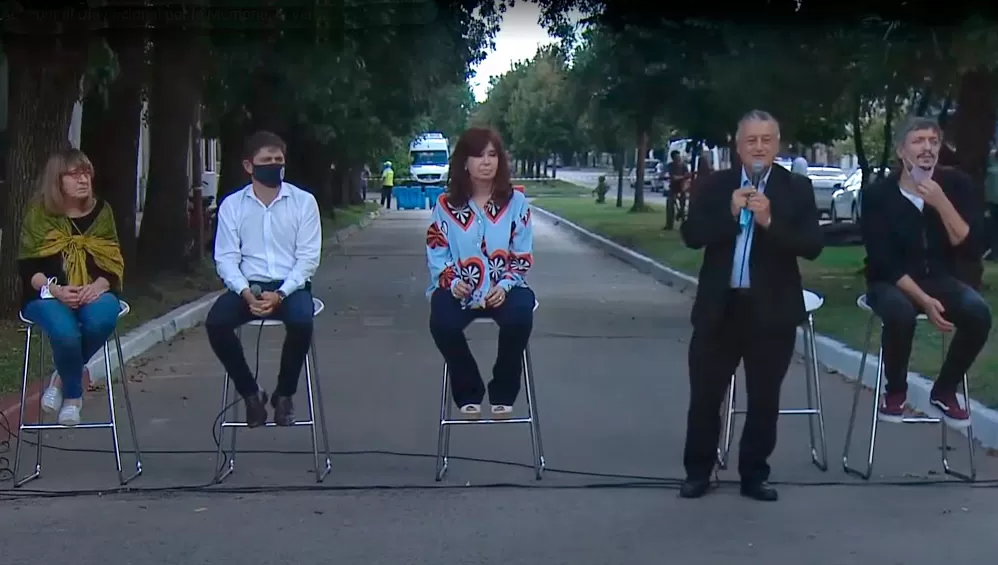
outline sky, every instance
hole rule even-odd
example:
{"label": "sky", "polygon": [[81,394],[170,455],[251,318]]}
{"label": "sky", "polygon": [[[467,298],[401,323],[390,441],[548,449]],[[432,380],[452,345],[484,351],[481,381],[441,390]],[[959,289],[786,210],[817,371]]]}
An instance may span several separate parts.
{"label": "sky", "polygon": [[556,42],[538,23],[541,8],[535,4],[524,2],[519,2],[504,14],[500,29],[495,39],[495,50],[488,54],[486,59],[475,68],[476,74],[470,81],[476,100],[480,102],[485,100],[490,78],[494,76],[500,76],[509,70],[514,62],[532,58],[539,46]]}

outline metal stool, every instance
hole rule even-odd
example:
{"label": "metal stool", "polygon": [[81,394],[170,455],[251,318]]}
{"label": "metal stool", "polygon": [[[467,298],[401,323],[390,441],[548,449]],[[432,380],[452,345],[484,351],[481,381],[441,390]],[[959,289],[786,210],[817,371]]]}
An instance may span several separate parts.
{"label": "metal stool", "polygon": [[[860,394],[863,387],[863,376],[866,366],[866,361],[876,315],[867,303],[867,297],[864,293],[858,298],[856,303],[859,308],[870,313],[867,331],[858,375],[856,379],[852,406],[843,453],[843,467],[845,472],[867,480],[871,477],[873,465],[878,425],[878,410],[884,371],[882,337],[883,325],[881,321],[881,343],[878,353],[878,363],[872,412],[872,419],[866,471],[862,472],[849,466],[848,457]],[[967,481],[972,481],[976,478],[975,451],[972,425],[967,428],[967,437],[971,472],[968,476],[951,469],[948,460],[947,427],[940,418],[914,416],[902,418],[902,423],[941,424],[941,459],[945,473]],[[964,398],[968,414],[971,409],[969,396],[968,378],[965,373],[963,377]],[[946,336],[942,332],[941,337],[943,359],[946,354]],[[923,322],[928,319],[926,315],[920,313],[916,319]]]}
{"label": "metal stool", "polygon": [[[544,455],[538,413],[536,403],[532,362],[529,345],[523,351],[522,360],[525,396],[528,408],[528,416],[524,418],[486,419],[450,419],[454,403],[448,394],[450,375],[448,364],[444,362],[441,392],[440,419],[438,434],[436,481],[441,481],[448,470],[451,425],[509,424],[529,424],[534,471],[536,479],[541,480],[546,465]],[[488,318],[478,318],[472,323],[489,323],[493,321]],[[533,310],[536,311],[539,305],[535,299]]]}
{"label": "metal stool", "polygon": [[[124,395],[127,418],[132,437],[135,459],[135,472],[127,477],[123,474],[112,383],[109,346],[110,340],[106,341],[103,347],[105,375],[108,381],[106,387],[110,418],[108,422],[82,422],[75,426],[66,426],[55,423],[45,424],[41,405],[42,391],[39,392],[38,406],[39,412],[39,424],[24,424],[25,414],[26,393],[28,385],[29,362],[34,323],[20,311],[19,319],[25,326],[25,343],[21,400],[19,412],[19,432],[16,442],[14,472],[14,488],[19,487],[28,482],[41,477],[41,460],[43,443],[41,435],[42,430],[83,429],[111,429],[116,468],[120,485],[124,485],[143,473],[143,469],[127,382],[125,363],[118,333],[116,327],[112,334],[121,372],[120,379]],[[36,432],[37,440],[35,471],[30,475],[18,480],[23,434],[31,431]],[[38,345],[39,378],[44,382],[45,341],[41,339]],[[130,307],[125,301],[119,300],[119,320],[130,312]]]}
{"label": "metal stool", "polygon": [[[781,409],[779,415],[808,415],[809,436],[812,462],[822,471],[827,471],[827,447],[822,405],[822,399],[815,343],[813,314],[823,306],[824,298],[810,290],[803,290],[803,296],[808,319],[803,326],[804,355],[806,364],[805,375],[807,402],[807,409]],[[718,461],[720,469],[727,469],[728,458],[733,434],[734,418],[735,414],[744,414],[747,410],[735,408],[736,377],[733,373],[728,389],[722,443],[718,450]],[[817,445],[815,439],[815,426],[816,422],[818,430]]]}
{"label": "metal stool", "polygon": [[[314,470],[317,482],[321,483],[331,470],[331,457],[319,375],[313,381],[313,371],[316,364],[314,333],[311,346],[305,360],[305,372],[308,407],[308,419],[304,421],[295,421],[294,426],[310,426],[314,460]],[[228,403],[229,388],[232,386],[227,372],[223,375],[222,411],[216,462],[216,475],[213,483],[220,483],[234,472],[234,461],[236,453],[236,443],[237,429],[248,426],[244,421],[239,421],[240,401],[234,402],[232,406],[235,421],[227,421],[225,415],[230,407]],[[318,398],[318,411],[325,457],[324,468],[321,462],[315,420],[315,398]],[[264,327],[283,326],[283,322],[276,319],[258,319],[245,324],[249,326],[257,326],[261,335]],[[222,466],[223,450],[223,436],[225,428],[232,428],[230,448],[227,465]],[[313,318],[317,317],[325,308],[324,304],[320,299],[313,297]],[[267,422],[263,427],[276,427],[275,422]],[[241,340],[242,328],[238,328],[237,334]],[[313,396],[313,383],[315,390]]]}

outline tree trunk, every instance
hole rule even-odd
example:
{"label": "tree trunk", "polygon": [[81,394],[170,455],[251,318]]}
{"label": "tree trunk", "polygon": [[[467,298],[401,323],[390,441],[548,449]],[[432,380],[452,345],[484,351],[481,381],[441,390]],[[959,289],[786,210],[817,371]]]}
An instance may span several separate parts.
{"label": "tree trunk", "polygon": [[647,129],[644,124],[639,123],[637,143],[637,152],[635,170],[636,180],[634,190],[634,199],[632,211],[644,211],[645,206],[643,189],[644,187],[644,172],[648,142],[648,134]]}
{"label": "tree trunk", "polygon": [[995,134],[996,110],[992,75],[985,69],[976,69],[962,74],[954,119],[953,136],[959,167],[973,178],[978,201],[982,207],[984,203],[984,182],[987,168],[989,145]]}
{"label": "tree trunk", "polygon": [[142,91],[146,81],[146,58],[145,54],[146,36],[139,30],[122,30],[110,33],[106,39],[117,58],[120,73],[108,87],[106,108],[99,97],[88,96],[85,104],[82,146],[95,166],[95,188],[110,204],[114,213],[119,240],[126,267],[135,265],[137,241],[136,230],[137,170],[142,111]]}
{"label": "tree trunk", "polygon": [[880,160],[881,176],[885,175],[894,154],[892,150],[893,144],[893,124],[895,116],[897,104],[897,98],[894,92],[893,88],[889,88],[884,110],[885,118],[883,130],[884,143]]}
{"label": "tree trunk", "polygon": [[36,179],[50,154],[69,147],[68,134],[74,104],[79,98],[79,84],[87,59],[87,36],[82,33],[58,35],[7,35],[2,39],[9,67],[8,130],[9,147],[6,164],[7,175],[0,228],[0,318],[9,319],[15,316],[19,307],[20,283],[16,264],[19,251],[20,233],[25,205],[35,188]]}
{"label": "tree trunk", "polygon": [[854,94],[853,107],[852,124],[854,140],[854,147],[861,172],[861,183],[860,192],[864,189],[868,183],[870,170],[868,156],[866,155],[862,132],[862,125],[863,103],[862,94],[858,92]]}
{"label": "tree trunk", "polygon": [[[972,177],[976,193],[976,200],[983,209],[985,201],[984,188],[990,142],[994,136],[996,117],[995,94],[992,75],[984,67],[965,72],[961,78],[957,104],[957,110],[954,120],[954,137],[958,166]],[[961,280],[972,287],[980,289],[983,281],[983,262],[981,258],[973,261],[965,260],[958,263],[957,268]]]}
{"label": "tree trunk", "polygon": [[157,31],[154,40],[153,77],[149,103],[150,167],[147,191],[147,207],[151,213],[144,214],[138,243],[140,271],[146,275],[185,270],[187,264],[186,253],[189,237],[188,212],[190,131],[199,97],[200,82],[196,73],[198,37],[175,31]]}
{"label": "tree trunk", "polygon": [[221,205],[222,199],[245,186],[249,181],[249,177],[243,166],[243,141],[247,134],[248,127],[238,114],[231,111],[221,117],[219,130],[220,158],[216,204]]}
{"label": "tree trunk", "polygon": [[623,149],[613,154],[614,168],[617,173],[617,189],[616,208],[622,208],[623,202],[624,171],[625,155]]}

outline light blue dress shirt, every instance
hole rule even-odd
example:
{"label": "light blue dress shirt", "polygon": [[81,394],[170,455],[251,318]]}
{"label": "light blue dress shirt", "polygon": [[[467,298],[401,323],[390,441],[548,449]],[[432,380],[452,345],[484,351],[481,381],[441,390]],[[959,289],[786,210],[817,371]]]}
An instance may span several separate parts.
{"label": "light blue dress shirt", "polygon": [[[737,238],[734,252],[730,283],[731,288],[750,288],[750,258],[756,224],[750,211],[748,226],[742,228]],[[763,194],[772,169],[771,165],[756,188]],[[751,186],[751,179],[743,167],[741,178],[741,188]]]}

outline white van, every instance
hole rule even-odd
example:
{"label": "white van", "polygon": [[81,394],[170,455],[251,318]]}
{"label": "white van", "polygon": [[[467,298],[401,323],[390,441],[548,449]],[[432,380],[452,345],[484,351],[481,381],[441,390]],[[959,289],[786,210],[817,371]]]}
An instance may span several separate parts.
{"label": "white van", "polygon": [[411,160],[410,171],[411,175],[418,183],[427,185],[442,184],[446,183],[449,158],[449,150],[448,141],[442,133],[434,132],[429,132],[419,135],[410,145],[410,156]]}

